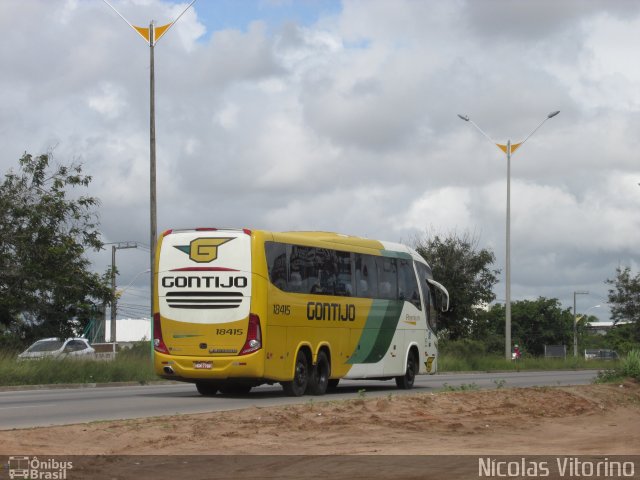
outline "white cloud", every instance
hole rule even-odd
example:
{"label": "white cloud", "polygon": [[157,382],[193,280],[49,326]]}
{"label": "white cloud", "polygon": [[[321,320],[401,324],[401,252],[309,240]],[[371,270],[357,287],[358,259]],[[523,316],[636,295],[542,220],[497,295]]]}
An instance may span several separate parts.
{"label": "white cloud", "polygon": [[[514,299],[539,294],[567,299],[578,286],[605,293],[604,281],[619,263],[638,265],[636,241],[640,234],[638,145],[640,74],[634,51],[640,30],[639,9],[628,2],[570,1],[503,2],[370,0],[343,2],[342,11],[310,23],[267,24],[253,11],[241,29],[231,26],[213,31],[196,2],[155,48],[159,228],[217,225],[275,229],[324,229],[388,240],[407,240],[428,227],[440,232],[468,230],[479,233],[481,245],[494,249],[499,269],[504,266],[506,165],[504,155],[455,114],[468,114],[495,140],[521,140],[550,110],[562,110],[512,158],[512,248]],[[4,71],[0,77],[0,135],[4,148],[0,166],[6,172],[25,150],[38,154],[54,146],[57,160],[80,159],[94,179],[92,193],[100,197],[103,229],[106,239],[148,241],[149,99],[149,50],[142,40],[102,2],[4,1],[0,3],[0,26],[4,33],[0,56]],[[113,3],[133,24],[146,26],[153,18],[160,26],[176,17],[187,3],[124,0]],[[140,265],[127,265],[132,274],[144,269],[148,258],[140,254]],[[38,23],[38,36],[33,33],[33,18],[54,20]],[[110,260],[97,256],[97,270]]]}
{"label": "white cloud", "polygon": [[88,99],[88,106],[93,109],[110,120],[117,118],[122,112],[126,106],[126,102],[123,98],[119,88],[109,83],[104,83],[99,88],[99,92],[95,94],[89,94]]}
{"label": "white cloud", "polygon": [[454,231],[467,228],[474,223],[471,217],[470,205],[471,201],[471,191],[465,188],[457,187],[447,187],[427,192],[413,202],[403,220],[400,226],[404,229],[412,229],[418,227],[436,226],[440,231]]}

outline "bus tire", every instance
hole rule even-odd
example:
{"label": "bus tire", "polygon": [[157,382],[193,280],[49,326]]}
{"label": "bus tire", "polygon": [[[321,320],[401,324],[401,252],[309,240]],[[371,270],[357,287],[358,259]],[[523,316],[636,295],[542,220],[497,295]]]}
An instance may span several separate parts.
{"label": "bus tire", "polygon": [[195,382],[197,392],[204,396],[212,396],[217,393],[219,389],[219,385],[215,383],[207,382]]}
{"label": "bus tire", "polygon": [[418,369],[418,363],[415,352],[412,350],[410,350],[407,360],[405,374],[402,376],[395,377],[396,384],[398,388],[403,389],[410,389],[413,387],[415,379]]}
{"label": "bus tire", "polygon": [[299,350],[296,357],[294,372],[294,377],[292,381],[281,382],[284,391],[286,395],[296,397],[304,395],[309,382],[309,364],[307,356],[304,351]]}
{"label": "bus tire", "polygon": [[331,372],[330,362],[325,351],[321,350],[318,354],[316,364],[313,368],[309,380],[307,390],[311,395],[323,395],[326,393]]}

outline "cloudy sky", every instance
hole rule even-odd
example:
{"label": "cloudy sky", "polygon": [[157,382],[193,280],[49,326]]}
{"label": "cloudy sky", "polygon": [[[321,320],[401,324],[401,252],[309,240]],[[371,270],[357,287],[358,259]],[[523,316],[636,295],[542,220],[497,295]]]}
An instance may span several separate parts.
{"label": "cloudy sky", "polygon": [[[571,307],[575,290],[588,290],[591,295],[578,297],[579,312],[602,303],[617,265],[639,268],[640,208],[640,65],[636,48],[640,42],[640,2],[620,0],[288,0],[199,0],[155,46],[159,230],[204,226],[232,226],[278,230],[326,230],[407,243],[426,233],[470,232],[497,255],[497,268],[504,270],[506,190],[506,156],[456,113],[466,114],[497,142],[520,141],[552,111],[559,110],[512,158],[512,299],[554,297]],[[0,5],[0,136],[2,143],[0,172],[15,168],[20,154],[52,151],[57,162],[79,161],[93,178],[90,193],[101,199],[100,216],[104,242],[134,241],[149,244],[149,48],[139,36],[102,0],[1,0]],[[128,286],[120,316],[148,314],[147,250],[118,250],[119,286]],[[188,3],[165,0],[112,0],[112,4],[134,25],[165,24],[176,18]],[[110,249],[91,256],[97,271],[103,272],[111,262]],[[606,320],[609,311],[604,306],[589,312]],[[504,301],[504,279],[496,286],[497,301]]]}

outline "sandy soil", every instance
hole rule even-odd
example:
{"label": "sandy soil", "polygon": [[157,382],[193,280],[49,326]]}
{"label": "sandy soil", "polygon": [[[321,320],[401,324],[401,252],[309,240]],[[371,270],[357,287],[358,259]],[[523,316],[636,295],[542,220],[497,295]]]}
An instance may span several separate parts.
{"label": "sandy soil", "polygon": [[[330,397],[315,397],[304,405],[264,408],[193,415],[185,415],[113,422],[97,422],[70,426],[0,431],[0,455],[173,455],[453,455],[640,455],[640,383],[628,381],[623,384],[564,387],[520,388],[479,391],[431,393],[370,399],[363,398],[344,401],[330,401]],[[108,478],[129,478],[117,475],[117,467]],[[274,479],[288,477],[281,471]],[[192,477],[198,478],[195,466]]]}

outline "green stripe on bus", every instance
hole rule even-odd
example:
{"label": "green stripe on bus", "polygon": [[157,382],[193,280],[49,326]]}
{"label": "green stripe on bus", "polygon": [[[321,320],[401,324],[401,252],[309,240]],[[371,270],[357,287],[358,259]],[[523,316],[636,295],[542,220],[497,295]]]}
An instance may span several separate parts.
{"label": "green stripe on bus", "polygon": [[367,363],[375,363],[381,360],[388,349],[390,345],[399,321],[404,302],[397,300],[373,300],[372,306],[360,338],[357,349],[351,356],[347,362],[348,364]]}
{"label": "green stripe on bus", "polygon": [[375,363],[381,360],[389,348],[397,327],[404,302],[397,300],[386,301],[387,306],[381,328],[377,332],[378,334],[373,348],[363,363]]}

